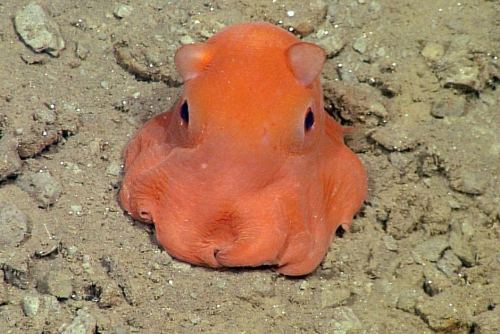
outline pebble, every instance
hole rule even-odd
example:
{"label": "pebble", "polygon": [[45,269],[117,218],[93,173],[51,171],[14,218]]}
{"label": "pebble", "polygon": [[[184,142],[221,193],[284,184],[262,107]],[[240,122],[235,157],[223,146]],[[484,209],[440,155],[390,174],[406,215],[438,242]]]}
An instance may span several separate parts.
{"label": "pebble", "polygon": [[120,175],[122,168],[120,164],[116,162],[111,162],[108,166],[106,170],[106,173],[111,176],[116,176]]}
{"label": "pebble", "polygon": [[178,261],[173,261],[172,264],[172,268],[176,270],[183,271],[181,272],[186,272],[191,271],[192,267],[190,264],[184,262]]}
{"label": "pebble", "polygon": [[39,207],[43,208],[47,208],[56,203],[60,196],[62,189],[59,181],[52,176],[49,172],[42,172],[34,173],[32,172],[21,175],[17,182],[18,186],[32,196],[38,203]]}
{"label": "pebble", "polygon": [[8,178],[19,174],[22,166],[22,162],[17,151],[18,142],[16,138],[9,138],[9,136],[5,136],[0,139],[0,182]]}
{"label": "pebble", "polygon": [[329,35],[317,41],[317,44],[325,50],[328,58],[329,57],[330,58],[335,56],[340,53],[340,52],[345,46],[346,42],[339,37],[335,35]]}
{"label": "pebble", "polygon": [[[0,263],[0,268],[3,269],[3,281],[21,289],[27,289],[29,285],[29,281],[28,266],[26,262],[21,260],[20,262],[16,261],[5,263]],[[0,255],[2,254],[0,251]]]}
{"label": "pebble", "polygon": [[444,56],[445,52],[444,46],[440,44],[433,42],[428,42],[422,50],[421,53],[423,57],[427,60],[434,62],[436,62],[440,60]]}
{"label": "pebble", "polygon": [[65,47],[65,43],[60,32],[59,27],[55,21],[53,21],[40,5],[32,2],[15,14],[14,22],[16,30],[24,42],[36,52],[46,52],[53,56],[57,57]]}
{"label": "pebble", "polygon": [[398,297],[396,305],[397,308],[406,312],[410,313],[414,313],[415,307],[418,301],[422,299],[422,295],[419,291],[415,290],[406,290],[408,291],[403,291]]}
{"label": "pebble", "polygon": [[425,293],[430,296],[434,296],[438,294],[451,287],[453,284],[447,277],[446,275],[433,266],[426,266],[424,270],[424,282],[423,286]]}
{"label": "pebble", "polygon": [[77,42],[75,51],[75,55],[81,60],[86,60],[88,57],[90,53],[90,51],[88,47],[83,44],[79,42]]}
{"label": "pebble", "polygon": [[67,299],[71,296],[73,289],[71,280],[71,276],[67,273],[63,271],[50,271],[38,281],[37,287],[38,291],[42,293],[49,294],[59,299]]}
{"label": "pebble", "polygon": [[0,202],[0,250],[4,247],[14,247],[22,243],[30,232],[31,223],[28,217],[12,203]]}
{"label": "pebble", "polygon": [[353,49],[359,53],[362,54],[366,52],[367,46],[367,38],[363,36],[356,39],[353,44]]}
{"label": "pebble", "polygon": [[[456,289],[449,289],[431,298],[424,299],[422,302],[418,302],[416,306],[416,313],[435,331],[442,333],[468,333],[468,331],[458,332],[455,329],[462,328],[467,328],[467,324],[471,324],[472,316],[471,311],[468,306],[470,304],[464,298],[464,293],[457,293]],[[461,289],[463,287],[456,287]]]}
{"label": "pebble", "polygon": [[387,250],[392,251],[396,251],[398,250],[398,246],[397,242],[392,235],[386,235],[383,237],[383,241],[385,246]]}
{"label": "pebble", "polygon": [[77,311],[77,316],[73,319],[72,323],[65,327],[61,334],[91,334],[95,333],[97,324],[96,318],[82,308]]}
{"label": "pebble", "polygon": [[387,126],[379,129],[373,132],[370,136],[373,140],[382,146],[386,149],[390,151],[405,151],[410,150],[416,147],[418,143],[416,139],[410,136],[408,131],[401,129],[397,126]]}
{"label": "pebble", "polygon": [[319,292],[320,294],[321,307],[324,309],[329,308],[335,308],[341,305],[351,296],[351,292],[349,289],[345,288],[331,287],[327,287]]}
{"label": "pebble", "polygon": [[445,88],[454,88],[466,92],[477,92],[482,90],[484,85],[480,78],[481,76],[480,70],[477,66],[473,65],[465,64],[459,62],[461,61],[454,62],[450,59],[451,66],[447,67],[446,70],[440,73],[440,78],[442,78]]}
{"label": "pebble", "polygon": [[333,320],[331,322],[329,327],[333,329],[333,333],[338,334],[356,333],[360,331],[362,327],[361,321],[359,319],[355,314],[351,308],[347,307],[339,307],[334,309],[333,308],[332,316]]}
{"label": "pebble", "polygon": [[431,111],[431,115],[436,118],[453,117],[459,117],[465,115],[466,101],[465,97],[460,95],[461,96],[455,96],[452,98],[448,98],[435,102],[432,107]]}
{"label": "pebble", "polygon": [[480,314],[474,317],[474,333],[487,334],[496,334],[500,333],[500,307],[496,306],[493,310],[480,313]]}
{"label": "pebble", "polygon": [[445,237],[439,236],[429,238],[429,239],[417,245],[412,253],[416,262],[418,263],[422,263],[422,260],[430,261],[431,262],[435,262],[439,260],[445,249],[449,248],[449,242]]}
{"label": "pebble", "polygon": [[275,286],[273,282],[267,277],[260,277],[253,280],[252,285],[255,292],[259,295],[263,297],[271,297],[275,295]]}
{"label": "pebble", "polygon": [[437,268],[442,272],[449,277],[456,277],[462,265],[462,263],[458,257],[454,254],[452,250],[446,250],[442,258],[438,260],[437,264]]}
{"label": "pebble", "polygon": [[489,177],[480,171],[474,170],[469,170],[465,168],[459,168],[450,171],[449,175],[450,181],[450,187],[454,190],[464,193],[472,195],[482,195],[486,190],[490,182]]}
{"label": "pebble", "polygon": [[102,88],[108,90],[110,86],[109,87],[109,82],[104,80],[100,82],[101,89]]}
{"label": "pebble", "polygon": [[33,117],[34,120],[45,124],[54,124],[57,119],[57,116],[54,110],[48,109],[42,109],[34,112]]}
{"label": "pebble", "polygon": [[22,303],[22,308],[25,315],[29,317],[34,316],[38,313],[39,308],[40,304],[40,300],[38,296],[28,295],[23,298]]}
{"label": "pebble", "polygon": [[183,35],[180,39],[181,40],[179,40],[181,44],[185,45],[186,44],[191,44],[195,43],[195,41],[191,36],[187,35]]}
{"label": "pebble", "polygon": [[113,13],[116,18],[121,19],[130,16],[133,10],[133,7],[125,4],[118,4],[115,9]]}
{"label": "pebble", "polygon": [[475,265],[476,261],[476,252],[473,245],[470,241],[472,235],[466,233],[470,230],[467,223],[461,223],[456,221],[451,224],[451,230],[449,236],[449,243],[453,252],[461,261],[464,266],[469,267]]}

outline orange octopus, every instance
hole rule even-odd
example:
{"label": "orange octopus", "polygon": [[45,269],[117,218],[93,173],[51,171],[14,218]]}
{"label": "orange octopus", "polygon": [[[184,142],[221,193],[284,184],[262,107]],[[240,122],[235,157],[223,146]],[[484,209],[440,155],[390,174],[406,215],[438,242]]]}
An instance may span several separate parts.
{"label": "orange octopus", "polygon": [[136,134],[126,148],[124,177],[119,197],[122,207],[135,219],[154,224],[158,241],[174,258],[193,264],[214,267],[242,267],[271,266],[284,275],[297,276],[311,273],[323,260],[338,226],[348,228],[366,196],[367,180],[365,170],[357,157],[344,143],[344,130],[324,110],[320,75],[325,59],[325,52],[316,45],[301,41],[287,31],[267,23],[249,23],[227,27],[203,43],[182,46],[175,55],[175,64],[184,81],[184,90],[176,104],[169,110],[149,120]]}

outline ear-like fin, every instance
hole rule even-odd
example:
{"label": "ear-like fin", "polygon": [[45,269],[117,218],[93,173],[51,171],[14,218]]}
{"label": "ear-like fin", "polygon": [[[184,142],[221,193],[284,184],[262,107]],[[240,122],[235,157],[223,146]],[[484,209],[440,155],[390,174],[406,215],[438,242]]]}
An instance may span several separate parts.
{"label": "ear-like fin", "polygon": [[294,75],[299,82],[305,86],[309,85],[317,78],[321,71],[326,57],[325,51],[320,47],[314,44],[306,42],[299,42],[289,47],[287,51],[287,56],[290,67]]}
{"label": "ear-like fin", "polygon": [[205,68],[212,59],[212,53],[209,46],[204,43],[197,43],[193,44],[188,44],[183,46],[179,49],[177,51],[174,59],[177,69],[181,75],[184,81],[192,79],[199,75]]}

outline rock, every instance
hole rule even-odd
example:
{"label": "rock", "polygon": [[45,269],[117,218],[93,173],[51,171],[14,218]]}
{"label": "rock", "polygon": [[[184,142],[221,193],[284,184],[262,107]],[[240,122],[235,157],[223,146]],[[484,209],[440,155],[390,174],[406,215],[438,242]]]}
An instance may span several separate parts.
{"label": "rock", "polygon": [[324,309],[329,308],[333,308],[337,307],[341,305],[350,297],[351,293],[349,289],[332,286],[324,289],[319,292],[320,293],[321,307]]}
{"label": "rock", "polygon": [[434,296],[444,291],[449,288],[453,285],[451,281],[447,279],[447,276],[433,266],[426,266],[424,270],[424,283],[423,287],[426,294],[430,296]]}
{"label": "rock", "polygon": [[480,313],[480,314],[474,317],[474,334],[496,334],[500,333],[500,307],[495,307],[493,310]]}
{"label": "rock", "polygon": [[448,98],[440,100],[434,103],[431,110],[431,115],[436,118],[453,117],[458,117],[464,115],[466,105],[466,101],[465,97],[460,95],[461,96],[453,96],[452,98]]}
{"label": "rock", "polygon": [[31,229],[31,223],[28,217],[14,205],[0,201],[0,249],[7,247],[15,247],[22,243],[29,234]]}
{"label": "rock", "polygon": [[64,328],[61,334],[91,334],[95,333],[97,322],[94,316],[82,309],[77,311],[77,316],[73,320],[71,324]]}
{"label": "rock", "polygon": [[410,135],[410,132],[397,126],[388,126],[375,130],[370,136],[370,138],[382,146],[386,149],[390,151],[406,151],[414,149],[418,145],[418,141]]}
{"label": "rock", "polygon": [[113,13],[116,18],[121,19],[130,16],[133,10],[133,7],[125,4],[118,4],[115,9]]}
{"label": "rock", "polygon": [[450,183],[450,187],[454,190],[464,193],[472,195],[480,195],[484,193],[489,184],[490,180],[485,174],[480,171],[474,171],[459,167],[459,168],[451,170],[449,175]]}
{"label": "rock", "polygon": [[47,52],[51,55],[57,57],[65,47],[65,43],[58,26],[47,14],[40,5],[32,2],[17,13],[14,19],[15,29],[25,43],[29,46],[36,52]]}
{"label": "rock", "polygon": [[417,302],[421,302],[423,300],[423,296],[422,293],[416,290],[406,290],[408,291],[403,291],[398,297],[396,307],[399,309],[409,313],[414,313]]}
{"label": "rock", "polygon": [[34,156],[40,153],[49,146],[58,142],[62,137],[61,132],[54,130],[44,130],[39,133],[35,132],[31,132],[26,134],[19,138],[18,154],[22,158],[29,158]]}
{"label": "rock", "polygon": [[56,203],[59,198],[61,194],[61,186],[59,182],[48,172],[41,172],[37,173],[30,173],[24,174],[18,179],[18,183],[19,187],[25,191],[33,197],[38,203],[41,208],[47,208],[51,206]]}
{"label": "rock", "polygon": [[449,241],[443,236],[437,236],[429,239],[417,245],[412,253],[414,258],[417,263],[422,263],[422,260],[433,262],[435,262],[439,260],[445,249],[449,248]]}
{"label": "rock", "polygon": [[481,77],[482,74],[479,68],[476,64],[470,64],[462,62],[459,59],[458,61],[451,59],[449,62],[449,66],[442,72],[440,72],[439,76],[443,83],[445,88],[454,88],[463,91],[467,93],[472,92],[477,92],[481,91],[484,87],[483,81]]}
{"label": "rock", "polygon": [[57,116],[54,110],[48,109],[40,109],[42,110],[37,110],[33,115],[33,119],[41,123],[48,124],[53,124],[57,120]]}
{"label": "rock", "polygon": [[90,53],[90,51],[88,47],[84,44],[79,42],[77,42],[75,50],[75,55],[81,60],[86,60],[88,57]]}
{"label": "rock", "polygon": [[387,249],[391,251],[396,251],[398,250],[398,246],[397,242],[392,235],[386,235],[383,237],[383,241],[386,248]]}
{"label": "rock", "polygon": [[458,257],[454,254],[452,250],[446,250],[442,258],[438,260],[437,265],[438,269],[446,275],[453,278],[456,277],[462,265],[462,263]]}
{"label": "rock", "polygon": [[316,41],[318,42],[316,43],[325,50],[328,58],[329,57],[330,58],[336,56],[345,46],[346,42],[338,36],[334,35],[328,35]]}
{"label": "rock", "polygon": [[434,62],[438,61],[443,57],[445,53],[445,49],[443,45],[433,42],[429,42],[431,43],[427,43],[421,52],[421,54],[426,60]]}
{"label": "rock", "polygon": [[[10,262],[4,263],[0,262],[0,269],[3,269],[4,279],[5,282],[21,289],[27,289],[29,285],[29,276],[28,267],[27,263],[24,261],[19,263],[15,262]],[[0,255],[2,254],[0,251]]]}
{"label": "rock", "polygon": [[111,162],[108,166],[106,170],[106,173],[111,176],[116,176],[120,175],[122,169],[121,165],[117,162]]}
{"label": "rock", "polygon": [[[416,313],[434,330],[440,333],[469,333],[468,328],[468,324],[470,324],[472,319],[472,312],[468,306],[471,301],[467,299],[466,293],[459,293],[454,289],[448,289],[448,290],[431,298],[426,299],[416,305]],[[457,287],[461,289],[463,287]]]}
{"label": "rock", "polygon": [[257,294],[262,297],[267,297],[265,298],[273,297],[275,294],[275,286],[273,281],[267,277],[259,277],[255,279],[254,279],[252,283],[253,291]]}
{"label": "rock", "polygon": [[38,311],[40,304],[40,300],[38,296],[28,295],[23,298],[22,303],[22,308],[25,315],[30,317],[31,316],[35,316],[38,312]]}
{"label": "rock", "polygon": [[362,326],[360,321],[351,308],[347,307],[338,307],[333,310],[332,315],[333,319],[330,323],[330,327],[335,334],[340,334],[355,333],[361,330]]}
{"label": "rock", "polygon": [[44,276],[38,280],[37,288],[39,292],[51,295],[59,299],[67,299],[72,295],[73,289],[71,280],[71,276],[67,273],[63,271],[50,271]]}
{"label": "rock", "polygon": [[172,264],[172,269],[174,269],[183,272],[188,272],[192,270],[192,266],[188,263],[183,262],[179,261],[173,261]]}
{"label": "rock", "polygon": [[353,45],[353,49],[359,53],[361,54],[365,53],[365,52],[367,48],[367,40],[366,36],[361,36],[354,41]]}
{"label": "rock", "polygon": [[17,151],[18,143],[17,138],[10,138],[9,136],[5,136],[0,139],[0,182],[8,178],[19,174],[20,170],[22,166],[22,162]]}
{"label": "rock", "polygon": [[464,266],[469,267],[475,265],[476,261],[476,251],[474,246],[471,242],[471,235],[467,233],[469,231],[466,223],[454,222],[451,226],[451,230],[449,236],[449,243],[453,252],[461,261]]}

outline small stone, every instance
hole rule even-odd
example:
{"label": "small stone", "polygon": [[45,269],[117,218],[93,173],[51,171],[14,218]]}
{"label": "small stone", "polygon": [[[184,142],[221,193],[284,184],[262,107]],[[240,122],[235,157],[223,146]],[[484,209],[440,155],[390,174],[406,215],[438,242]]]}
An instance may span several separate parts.
{"label": "small stone", "polygon": [[391,251],[396,251],[398,250],[398,246],[397,242],[394,238],[394,237],[390,235],[387,235],[383,237],[383,241],[386,248],[387,249]]}
{"label": "small stone", "polygon": [[275,295],[275,286],[273,282],[267,277],[264,277],[260,278],[260,277],[254,280],[253,279],[252,285],[254,290],[259,296],[264,297],[271,297]]}
{"label": "small stone", "polygon": [[478,315],[474,317],[474,333],[481,334],[496,334],[500,333],[500,307],[496,306],[493,310],[483,312]]}
{"label": "small stone", "polygon": [[191,44],[195,43],[195,41],[191,36],[187,35],[183,35],[180,39],[181,40],[179,40],[181,44],[185,45],[187,44]]}
{"label": "small stone", "polygon": [[440,44],[433,42],[429,42],[431,43],[427,43],[421,52],[422,56],[428,60],[434,62],[438,61],[444,56],[445,52],[445,51],[444,47]]}
{"label": "small stone", "polygon": [[17,263],[15,262],[1,263],[0,261],[0,266],[3,270],[3,280],[7,283],[17,287],[21,289],[27,289],[29,285],[29,279],[28,266],[26,262]]}
{"label": "small stone", "polygon": [[367,50],[367,38],[364,36],[363,36],[356,39],[353,44],[353,49],[359,53],[362,54]]}
{"label": "small stone", "polygon": [[333,57],[337,55],[345,46],[346,42],[337,36],[335,35],[329,35],[321,39],[316,43],[325,50],[327,54],[327,57]]}
{"label": "small stone", "polygon": [[107,40],[107,34],[103,32],[102,32],[98,34],[97,37],[99,40],[103,41]]}
{"label": "small stone", "polygon": [[75,51],[75,55],[81,60],[86,60],[88,57],[90,53],[90,50],[83,44],[79,42],[77,42]]}
{"label": "small stone", "polygon": [[74,205],[70,205],[70,208],[71,212],[75,213],[76,214],[81,214],[83,210],[82,206],[78,204],[72,204]]}
{"label": "small stone", "polygon": [[434,103],[431,110],[431,115],[436,118],[452,117],[456,117],[463,116],[465,112],[466,101],[464,96],[455,96],[451,98],[440,100]]}
{"label": "small stone", "polygon": [[449,236],[449,243],[453,252],[461,261],[464,266],[469,267],[473,266],[476,262],[476,251],[472,243],[470,242],[472,235],[465,234],[461,227],[462,224],[459,222],[454,222],[451,226],[451,230]]}
{"label": "small stone", "polygon": [[158,264],[160,266],[166,266],[172,263],[172,258],[166,251],[162,251],[159,253],[154,255],[153,258],[154,263]]}
{"label": "small stone", "polygon": [[192,266],[188,263],[183,262],[179,261],[173,261],[171,266],[172,266],[173,269],[178,270],[182,272],[187,272],[192,270]]}
{"label": "small stone", "polygon": [[0,182],[10,177],[15,176],[19,174],[22,166],[22,162],[17,151],[18,142],[16,138],[10,138],[9,136],[5,136],[0,139]]}
{"label": "small stone", "polygon": [[439,260],[445,249],[449,248],[449,241],[444,237],[440,236],[436,236],[425,241],[416,246],[413,252],[415,260],[419,262],[422,260],[430,261],[431,262],[435,262]]}
{"label": "small stone", "polygon": [[108,166],[106,170],[106,173],[111,176],[116,176],[120,175],[122,168],[120,164],[116,162],[111,162]]}
{"label": "small stone", "polygon": [[443,273],[449,277],[456,277],[462,265],[462,263],[458,257],[454,254],[452,250],[446,250],[442,258],[438,260],[437,265],[438,269],[442,271]]}
{"label": "small stone", "polygon": [[464,193],[472,195],[480,195],[484,193],[489,184],[489,177],[483,173],[479,171],[474,171],[459,167],[459,169],[451,170],[449,174],[450,182],[450,187],[454,190]]}
{"label": "small stone", "polygon": [[42,110],[37,110],[33,115],[33,119],[41,123],[48,124],[52,124],[56,122],[57,116],[54,110],[48,109],[40,109]]}
{"label": "small stone", "polygon": [[14,21],[16,31],[18,32],[25,44],[31,47],[36,52],[41,52],[45,51],[53,56],[57,57],[65,47],[65,43],[58,26],[47,14],[40,5],[34,3],[30,3],[16,14]]}
{"label": "small stone", "polygon": [[37,288],[39,292],[51,295],[59,299],[67,299],[71,296],[73,289],[71,280],[71,276],[67,273],[63,271],[51,271],[41,278],[38,282]]}
{"label": "small stone", "polygon": [[133,7],[123,4],[118,4],[113,13],[116,18],[121,19],[130,16],[133,10]]}
{"label": "small stone", "polygon": [[408,291],[403,291],[398,297],[396,307],[399,309],[409,313],[414,313],[415,307],[418,301],[422,299],[423,298],[421,293],[420,293],[416,290],[406,290]]}
{"label": "small stone", "polygon": [[332,314],[333,319],[330,323],[330,328],[332,328],[332,333],[339,333],[339,334],[343,333],[347,334],[348,333],[356,333],[360,331],[362,327],[361,321],[359,319],[355,314],[351,308],[347,307],[340,307],[333,309]]}
{"label": "small stone", "polygon": [[307,36],[314,32],[314,27],[311,23],[306,21],[307,22],[301,22],[296,25],[295,26],[294,28],[296,33],[303,37]]}
{"label": "small stone", "polygon": [[96,318],[82,308],[77,311],[77,316],[73,319],[72,323],[62,330],[62,334],[91,334],[95,333],[97,324]]}
{"label": "small stone", "polygon": [[31,195],[38,203],[41,208],[47,208],[51,206],[56,203],[59,198],[61,194],[61,186],[59,182],[48,172],[40,172],[38,173],[30,173],[24,174],[19,178],[18,183],[19,187]]}
{"label": "small stone", "polygon": [[386,149],[390,151],[406,151],[411,150],[417,146],[418,142],[408,131],[397,126],[393,126],[391,127],[384,127],[377,130],[373,132],[370,136],[373,140],[382,146]]}
{"label": "small stone", "polygon": [[480,91],[484,88],[480,76],[481,76],[480,69],[476,66],[471,64],[471,65],[462,64],[459,62],[450,66],[444,72],[440,73],[440,77],[442,78],[445,88],[454,88],[466,92],[476,92]]}
{"label": "small stone", "polygon": [[22,308],[25,315],[31,317],[31,316],[35,316],[38,312],[38,311],[40,304],[40,300],[38,296],[36,296],[28,295],[23,298],[22,303]]}
{"label": "small stone", "polygon": [[105,81],[102,81],[100,82],[100,86],[104,89],[108,90],[109,88],[109,82],[104,80]]}
{"label": "small stone", "polygon": [[343,288],[339,288],[332,287],[321,290],[320,293],[321,306],[323,309],[328,308],[335,308],[341,305],[350,297],[351,293],[350,289]]}
{"label": "small stone", "polygon": [[448,288],[450,288],[453,284],[442,272],[438,270],[433,266],[426,266],[424,270],[424,283],[423,287],[426,294],[430,296],[434,296],[442,292]]}
{"label": "small stone", "polygon": [[15,247],[22,243],[30,232],[31,223],[28,217],[14,205],[6,202],[0,202],[0,250],[4,247]]}

